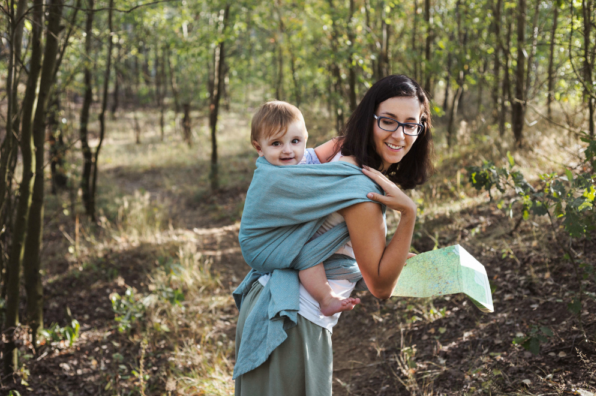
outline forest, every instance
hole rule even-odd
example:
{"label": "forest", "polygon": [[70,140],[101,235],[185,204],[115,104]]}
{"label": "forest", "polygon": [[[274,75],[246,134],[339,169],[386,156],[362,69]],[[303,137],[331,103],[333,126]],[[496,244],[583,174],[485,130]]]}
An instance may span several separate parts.
{"label": "forest", "polygon": [[[415,254],[460,243],[486,267],[496,312],[482,313],[462,295],[380,300],[365,292],[356,292],[363,302],[342,317],[333,333],[334,353],[333,392],[337,395],[594,395],[596,391],[596,119],[596,2],[592,0],[155,0],[0,0],[0,325],[2,329],[0,391],[2,395],[228,395],[233,393],[234,341],[238,313],[231,294],[248,272],[237,241],[240,222],[257,155],[250,142],[250,119],[260,104],[277,98],[294,104],[304,113],[311,148],[341,134],[355,107],[375,81],[390,74],[406,74],[420,83],[431,99],[436,170],[427,184],[406,192],[416,202],[418,214],[412,249]],[[400,215],[387,211],[388,238],[395,232]]]}

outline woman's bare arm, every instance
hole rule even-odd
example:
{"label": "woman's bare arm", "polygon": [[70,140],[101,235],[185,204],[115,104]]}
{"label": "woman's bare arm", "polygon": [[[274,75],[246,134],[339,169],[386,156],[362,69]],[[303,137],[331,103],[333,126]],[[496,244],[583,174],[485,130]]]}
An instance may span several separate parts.
{"label": "woman's bare arm", "polygon": [[325,163],[329,162],[330,158],[338,151],[339,139],[337,138],[333,138],[327,142],[315,148],[315,152],[321,163]]}
{"label": "woman's bare arm", "polygon": [[369,198],[382,203],[393,209],[401,212],[401,219],[395,234],[389,243],[385,245],[385,228],[382,216],[381,208],[378,204],[370,202],[353,205],[340,211],[347,224],[356,259],[364,279],[369,289],[374,296],[381,299],[388,299],[396,285],[397,281],[409,255],[409,250],[413,234],[416,216],[416,205],[396,185],[388,180],[378,171],[366,168],[362,171],[381,186],[385,190],[386,196],[374,193],[369,194]]}

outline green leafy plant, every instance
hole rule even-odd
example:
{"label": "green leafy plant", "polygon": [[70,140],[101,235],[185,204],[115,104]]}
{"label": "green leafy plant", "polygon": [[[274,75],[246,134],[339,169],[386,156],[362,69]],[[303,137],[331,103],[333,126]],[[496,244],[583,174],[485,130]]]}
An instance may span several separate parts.
{"label": "green leafy plant", "polygon": [[[570,247],[572,240],[587,237],[596,227],[596,211],[595,206],[596,190],[595,186],[596,178],[596,141],[586,135],[581,140],[588,144],[584,152],[584,158],[578,169],[565,169],[564,175],[559,175],[555,172],[540,175],[541,184],[537,189],[529,184],[521,172],[514,169],[516,165],[513,157],[507,153],[509,167],[498,167],[494,163],[486,161],[480,167],[472,166],[467,168],[470,183],[478,190],[486,190],[493,201],[492,189],[494,187],[503,194],[511,191],[515,194],[506,209],[510,217],[514,217],[514,207],[520,207],[521,215],[517,224],[533,215],[540,216],[547,216],[550,222],[554,237],[565,252],[564,258],[572,263],[580,284],[578,294],[568,306],[569,311],[576,315],[583,332],[581,320],[582,299],[586,288],[581,281],[594,278],[595,273],[593,264],[580,262],[577,254]],[[568,241],[558,241],[560,228],[564,230]],[[503,200],[498,207],[503,208]]]}
{"label": "green leafy plant", "polygon": [[64,327],[60,327],[57,323],[54,323],[48,328],[41,330],[41,336],[47,341],[54,342],[67,341],[69,346],[72,346],[74,342],[78,339],[80,330],[80,325],[77,320],[73,319],[70,324]]}
{"label": "green leafy plant", "polygon": [[549,327],[532,325],[529,335],[521,337],[517,337],[513,339],[513,344],[520,345],[525,349],[531,352],[532,354],[537,355],[540,353],[540,344],[548,341],[548,337],[552,337],[553,334]]}
{"label": "green leafy plant", "polygon": [[145,311],[145,305],[142,303],[140,294],[136,294],[132,288],[128,287],[123,297],[117,293],[113,293],[110,297],[112,308],[115,314],[115,319],[118,324],[118,330],[122,333],[131,331],[134,325],[144,317]]}

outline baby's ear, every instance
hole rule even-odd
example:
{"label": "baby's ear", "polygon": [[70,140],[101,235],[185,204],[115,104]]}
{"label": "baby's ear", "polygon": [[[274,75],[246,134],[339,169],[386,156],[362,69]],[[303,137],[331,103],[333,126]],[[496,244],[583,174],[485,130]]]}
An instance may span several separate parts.
{"label": "baby's ear", "polygon": [[261,147],[258,142],[253,140],[254,141],[251,141],[252,146],[256,149],[259,155],[259,156],[263,156],[265,154],[262,151]]}

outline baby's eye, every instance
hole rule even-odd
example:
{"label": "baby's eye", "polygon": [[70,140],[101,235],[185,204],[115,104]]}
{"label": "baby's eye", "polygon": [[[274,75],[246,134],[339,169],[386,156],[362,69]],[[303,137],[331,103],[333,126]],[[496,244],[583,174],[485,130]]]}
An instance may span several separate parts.
{"label": "baby's eye", "polygon": [[294,144],[296,144],[300,142],[300,139],[296,138],[297,139],[293,139],[292,142]]}
{"label": "baby's eye", "polygon": [[272,145],[273,146],[277,147],[278,146],[282,143],[277,141],[275,142],[273,142]]}

